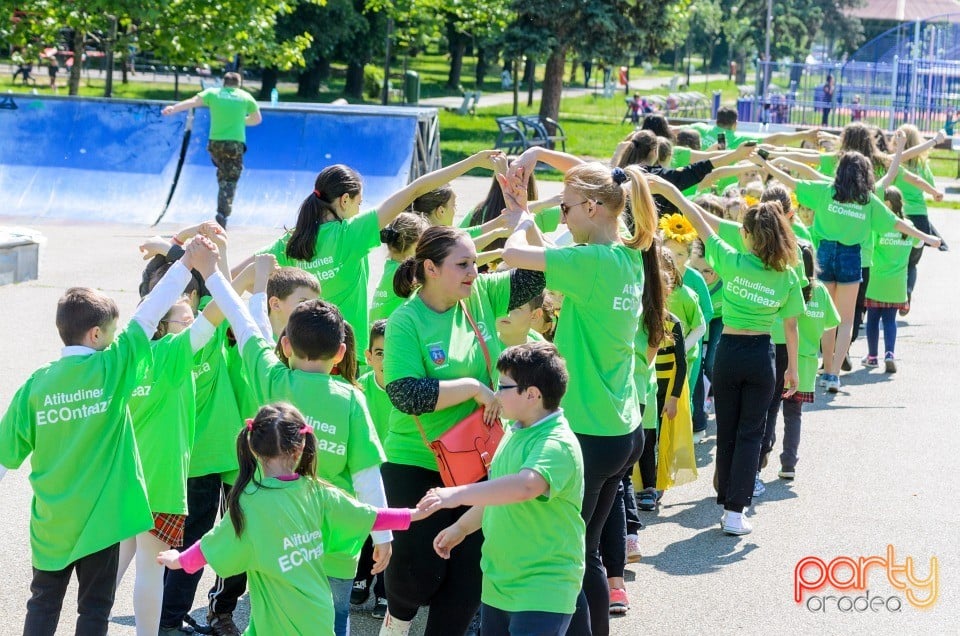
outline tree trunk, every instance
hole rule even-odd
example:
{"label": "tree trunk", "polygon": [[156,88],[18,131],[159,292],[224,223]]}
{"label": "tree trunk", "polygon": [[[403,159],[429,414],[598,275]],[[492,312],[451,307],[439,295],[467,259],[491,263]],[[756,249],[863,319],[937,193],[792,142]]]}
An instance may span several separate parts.
{"label": "tree trunk", "polygon": [[[298,97],[307,98],[313,98],[317,96],[319,92],[320,82],[320,69],[315,65],[310,65],[298,75],[298,89],[297,93]],[[362,65],[361,67],[361,88],[362,86]]]}
{"label": "tree trunk", "polygon": [[447,27],[447,33],[449,45],[450,63],[450,68],[446,87],[450,89],[457,89],[460,85],[463,63],[467,42],[467,37],[463,34],[456,31],[457,24],[448,18]]}
{"label": "tree trunk", "polygon": [[[553,51],[547,60],[542,90],[541,103],[539,114],[541,118],[550,118],[558,121],[560,104],[562,93],[566,49],[561,47]],[[553,127],[547,126],[550,134],[555,134]]]}
{"label": "tree trunk", "polygon": [[571,65],[571,72],[569,80],[569,84],[573,85],[577,83],[577,72],[579,59],[574,59]]}
{"label": "tree trunk", "polygon": [[737,70],[735,82],[738,85],[742,85],[746,84],[746,77],[747,71],[746,56],[745,51],[741,48],[737,48],[735,55],[735,60],[737,64]]}
{"label": "tree trunk", "polygon": [[477,48],[477,60],[475,72],[475,88],[479,90],[482,88],[488,65],[487,57],[487,53],[484,48],[481,46]]}
{"label": "tree trunk", "polygon": [[315,65],[321,83],[328,81],[331,75],[331,68],[330,59],[326,57],[321,56],[316,59]]}
{"label": "tree trunk", "polygon": [[347,67],[346,80],[344,94],[350,97],[359,99],[363,99],[364,79],[364,70],[363,65],[356,62],[350,62]]}
{"label": "tree trunk", "polygon": [[124,85],[128,84],[128,64],[130,59],[129,57],[129,53],[124,53],[122,56],[122,78],[121,80]]}
{"label": "tree trunk", "polygon": [[78,95],[82,69],[84,46],[83,47],[84,35],[79,29],[73,31],[72,49],[73,53],[73,63],[70,69],[69,78],[69,95],[74,96]]}
{"label": "tree trunk", "polygon": [[277,67],[268,67],[261,70],[261,88],[258,97],[259,101],[269,101],[271,98],[271,92],[277,85],[279,70]]}

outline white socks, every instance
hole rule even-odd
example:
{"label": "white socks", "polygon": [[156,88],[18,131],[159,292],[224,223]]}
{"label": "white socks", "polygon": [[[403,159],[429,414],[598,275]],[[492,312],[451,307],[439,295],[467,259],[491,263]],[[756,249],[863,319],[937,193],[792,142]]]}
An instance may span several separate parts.
{"label": "white socks", "polygon": [[145,532],[121,542],[117,579],[118,586],[131,561],[136,557],[134,592],[133,601],[137,636],[154,636],[158,633],[163,594],[163,583],[164,567],[155,561],[158,553],[171,548],[149,532]]}
{"label": "white socks", "polygon": [[408,636],[412,622],[413,621],[403,621],[391,616],[388,610],[385,617],[378,636]]}

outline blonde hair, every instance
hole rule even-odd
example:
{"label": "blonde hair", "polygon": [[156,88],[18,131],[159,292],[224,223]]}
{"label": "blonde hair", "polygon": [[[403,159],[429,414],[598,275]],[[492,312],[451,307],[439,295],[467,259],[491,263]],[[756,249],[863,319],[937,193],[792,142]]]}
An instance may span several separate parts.
{"label": "blonde hair", "polygon": [[632,249],[644,250],[650,246],[657,228],[657,213],[655,204],[645,177],[641,169],[637,165],[611,169],[597,161],[576,166],[568,171],[564,178],[564,184],[572,188],[588,199],[603,207],[609,219],[615,223],[629,201],[634,223],[634,235],[623,242]]}
{"label": "blonde hair", "polygon": [[[909,149],[922,143],[921,134],[916,126],[911,124],[905,124],[898,129],[905,134],[904,149]],[[916,170],[922,163],[926,162],[929,152],[930,151],[926,151],[904,163],[911,170]]]}

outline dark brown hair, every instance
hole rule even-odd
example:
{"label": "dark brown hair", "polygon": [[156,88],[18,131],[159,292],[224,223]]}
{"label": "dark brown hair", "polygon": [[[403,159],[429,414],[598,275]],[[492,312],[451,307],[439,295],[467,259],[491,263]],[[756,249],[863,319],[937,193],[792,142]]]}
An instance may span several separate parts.
{"label": "dark brown hair", "polygon": [[834,184],[835,193],[833,199],[841,203],[853,203],[865,205],[869,202],[874,189],[875,180],[873,171],[867,157],[856,151],[845,152],[841,157],[837,166]]}
{"label": "dark brown hair", "polygon": [[114,300],[91,288],[81,287],[68,288],[58,302],[56,316],[56,325],[61,339],[66,346],[79,345],[89,330],[95,327],[105,328],[108,323],[119,318],[119,311]]}
{"label": "dark brown hair", "polygon": [[641,316],[648,338],[647,344],[659,348],[665,337],[665,324],[667,316],[667,291],[660,264],[661,245],[657,237],[652,244],[642,252],[642,257],[644,269],[644,283],[642,295],[642,312]]}
{"label": "dark brown hair", "polygon": [[[656,136],[665,138],[673,143],[674,136],[666,118],[661,114],[655,112],[645,115],[640,129],[653,132]],[[699,150],[699,145],[697,149]]]}
{"label": "dark brown hair", "polygon": [[418,242],[415,255],[404,260],[398,268],[394,276],[394,293],[403,298],[407,298],[412,294],[415,288],[421,286],[425,282],[424,261],[429,260],[440,266],[457,243],[469,236],[461,230],[444,226],[432,226],[423,233]]}
{"label": "dark brown hair", "polygon": [[751,236],[753,252],[769,270],[784,271],[797,264],[797,242],[778,202],[770,201],[751,206],[744,215],[743,227]]}
{"label": "dark brown hair", "polygon": [[243,428],[238,435],[236,445],[240,472],[227,498],[227,506],[231,522],[238,537],[242,535],[246,523],[240,500],[251,481],[258,490],[264,486],[257,476],[261,460],[277,458],[301,453],[296,473],[305,478],[316,479],[316,437],[306,429],[306,420],[296,408],[286,403],[277,403],[261,407],[248,426]]}
{"label": "dark brown hair", "polygon": [[411,205],[410,211],[427,219],[438,207],[444,206],[449,202],[454,193],[450,185],[447,184],[424,194],[416,198]]}
{"label": "dark brown hair", "polygon": [[618,163],[619,167],[624,168],[630,165],[649,165],[649,159],[652,154],[657,156],[658,150],[658,138],[654,133],[648,130],[639,130],[629,134],[626,139],[630,144],[620,157]]}
{"label": "dark brown hair", "polygon": [[423,232],[430,227],[425,217],[418,214],[405,212],[398,215],[394,221],[380,231],[380,239],[393,253],[402,254],[417,243]]}
{"label": "dark brown hair", "polygon": [[301,204],[296,225],[287,243],[285,253],[291,259],[309,261],[315,257],[317,235],[322,224],[331,220],[326,217],[331,214],[336,221],[340,221],[334,202],[345,194],[354,197],[360,194],[362,189],[361,179],[358,173],[346,165],[336,164],[323,169],[316,178],[313,192],[308,195]]}
{"label": "dark brown hair", "polygon": [[497,370],[502,374],[508,374],[517,384],[516,391],[521,392],[530,387],[535,387],[541,392],[543,408],[551,411],[557,408],[566,391],[569,378],[564,359],[560,355],[555,345],[549,342],[532,342],[510,347],[503,351],[496,363]]}

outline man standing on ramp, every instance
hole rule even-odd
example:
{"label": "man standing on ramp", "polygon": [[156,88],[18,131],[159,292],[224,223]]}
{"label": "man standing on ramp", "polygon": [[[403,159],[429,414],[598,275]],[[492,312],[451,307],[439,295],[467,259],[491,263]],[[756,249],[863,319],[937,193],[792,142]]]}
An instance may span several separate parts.
{"label": "man standing on ramp", "polygon": [[207,149],[213,163],[217,168],[218,196],[216,220],[222,227],[226,227],[238,181],[243,168],[243,156],[246,151],[245,127],[261,124],[262,118],[258,105],[252,96],[241,88],[241,75],[230,71],[223,76],[223,86],[205,89],[192,98],[164,108],[161,113],[165,116],[193,108],[208,107],[210,111],[210,131]]}

